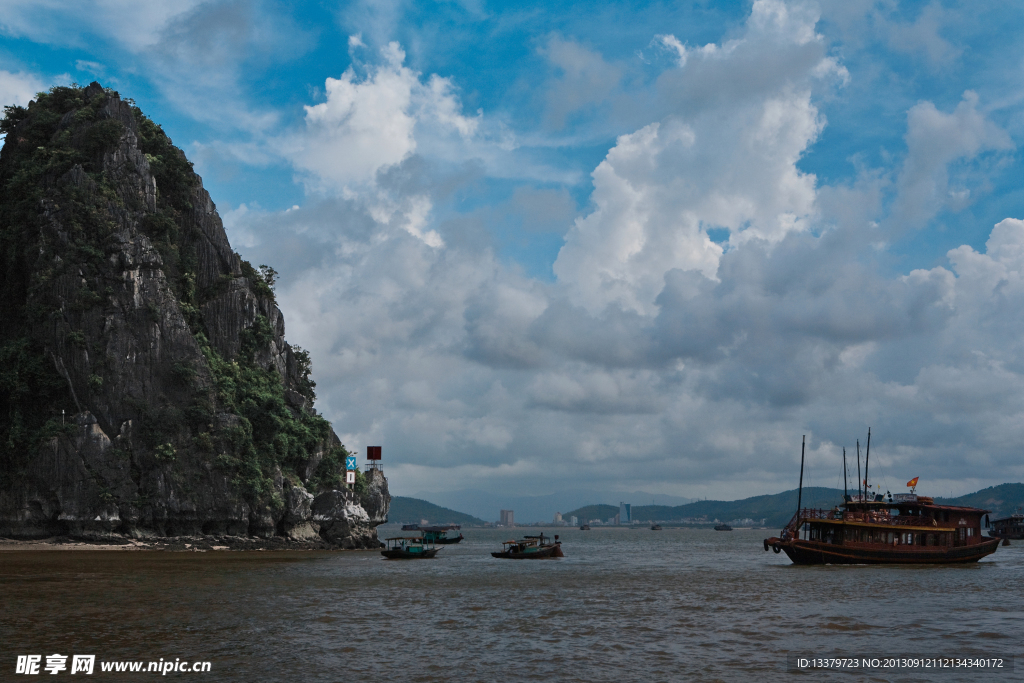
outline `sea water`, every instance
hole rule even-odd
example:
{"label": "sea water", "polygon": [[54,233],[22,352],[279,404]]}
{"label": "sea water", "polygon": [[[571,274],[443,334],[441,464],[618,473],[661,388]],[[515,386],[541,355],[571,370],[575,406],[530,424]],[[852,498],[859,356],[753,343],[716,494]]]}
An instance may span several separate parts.
{"label": "sea water", "polygon": [[[796,567],[785,556],[763,551],[762,540],[777,530],[715,530],[639,528],[547,529],[560,534],[566,558],[523,562],[491,558],[504,540],[537,530],[463,530],[465,541],[444,547],[434,560],[386,561],[375,551],[311,552],[236,552],[2,551],[0,560],[0,680],[28,680],[14,673],[18,656],[90,654],[97,656],[93,680],[154,680],[158,674],[102,673],[100,661],[210,661],[209,673],[171,672],[165,676],[196,681],[577,681],[936,680],[1024,680],[1024,594],[1024,542],[1003,548],[979,563],[962,566],[874,566]],[[900,658],[965,657],[1002,658],[1013,670],[952,669],[795,671],[794,658]],[[381,527],[381,536],[400,534],[395,527]]]}

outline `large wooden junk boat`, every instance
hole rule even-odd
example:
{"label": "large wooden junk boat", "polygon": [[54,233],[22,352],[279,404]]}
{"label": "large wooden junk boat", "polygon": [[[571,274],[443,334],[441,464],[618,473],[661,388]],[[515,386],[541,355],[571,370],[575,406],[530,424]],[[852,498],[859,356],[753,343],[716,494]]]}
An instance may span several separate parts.
{"label": "large wooden junk boat", "polygon": [[835,564],[946,564],[975,562],[997,550],[1000,540],[982,537],[982,518],[988,511],[983,509],[935,504],[933,498],[916,495],[917,477],[908,483],[915,492],[888,496],[867,493],[867,486],[855,495],[844,494],[844,504],[830,510],[801,507],[803,464],[802,454],[800,491],[797,511],[778,537],[764,539],[764,551],[784,552],[795,564],[806,565]]}
{"label": "large wooden junk boat", "polygon": [[506,559],[543,559],[564,557],[558,535],[554,535],[554,543],[545,543],[545,538],[542,532],[539,536],[526,536],[522,539],[503,542],[502,551],[491,552],[492,557]]}
{"label": "large wooden junk boat", "polygon": [[1019,509],[1008,517],[992,520],[989,535],[994,538],[1020,540],[1024,540],[1024,514]]}

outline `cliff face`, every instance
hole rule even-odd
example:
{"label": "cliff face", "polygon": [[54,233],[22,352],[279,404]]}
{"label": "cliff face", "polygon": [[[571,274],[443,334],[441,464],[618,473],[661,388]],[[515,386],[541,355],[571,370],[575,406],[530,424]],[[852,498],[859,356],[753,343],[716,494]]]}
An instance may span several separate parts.
{"label": "cliff face", "polygon": [[25,108],[8,107],[1,127],[6,136],[0,159],[0,256],[4,261],[0,297],[0,535],[28,537],[69,534],[76,537],[214,535],[274,537],[352,547],[377,546],[375,526],[387,519],[387,481],[378,471],[361,475],[354,493],[340,486],[346,450],[327,422],[315,412],[309,355],[284,341],[284,319],[274,300],[272,268],[254,269],[231,249],[213,202],[182,152],[136,107],[95,83],[86,88],[54,88]]}

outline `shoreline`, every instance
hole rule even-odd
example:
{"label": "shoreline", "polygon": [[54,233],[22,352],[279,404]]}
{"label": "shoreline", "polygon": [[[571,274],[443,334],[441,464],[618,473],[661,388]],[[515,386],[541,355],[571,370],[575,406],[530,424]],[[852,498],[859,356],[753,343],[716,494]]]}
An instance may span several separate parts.
{"label": "shoreline", "polygon": [[[59,536],[39,539],[24,539],[0,538],[0,552],[51,551],[189,552],[286,551],[341,551],[346,549],[323,542],[299,542],[287,541],[280,537],[261,539],[241,537],[173,537],[150,539],[115,538],[90,540]],[[378,550],[379,548],[363,548],[350,550]]]}

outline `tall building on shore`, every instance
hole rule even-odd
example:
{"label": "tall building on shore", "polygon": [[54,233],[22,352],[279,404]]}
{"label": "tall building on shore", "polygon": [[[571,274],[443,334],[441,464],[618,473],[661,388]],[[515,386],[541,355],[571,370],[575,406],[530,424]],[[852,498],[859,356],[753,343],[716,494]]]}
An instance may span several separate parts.
{"label": "tall building on shore", "polygon": [[514,510],[500,510],[500,519],[499,524],[504,527],[514,527]]}
{"label": "tall building on shore", "polygon": [[620,501],[618,520],[618,524],[631,524],[631,504],[622,502]]}

